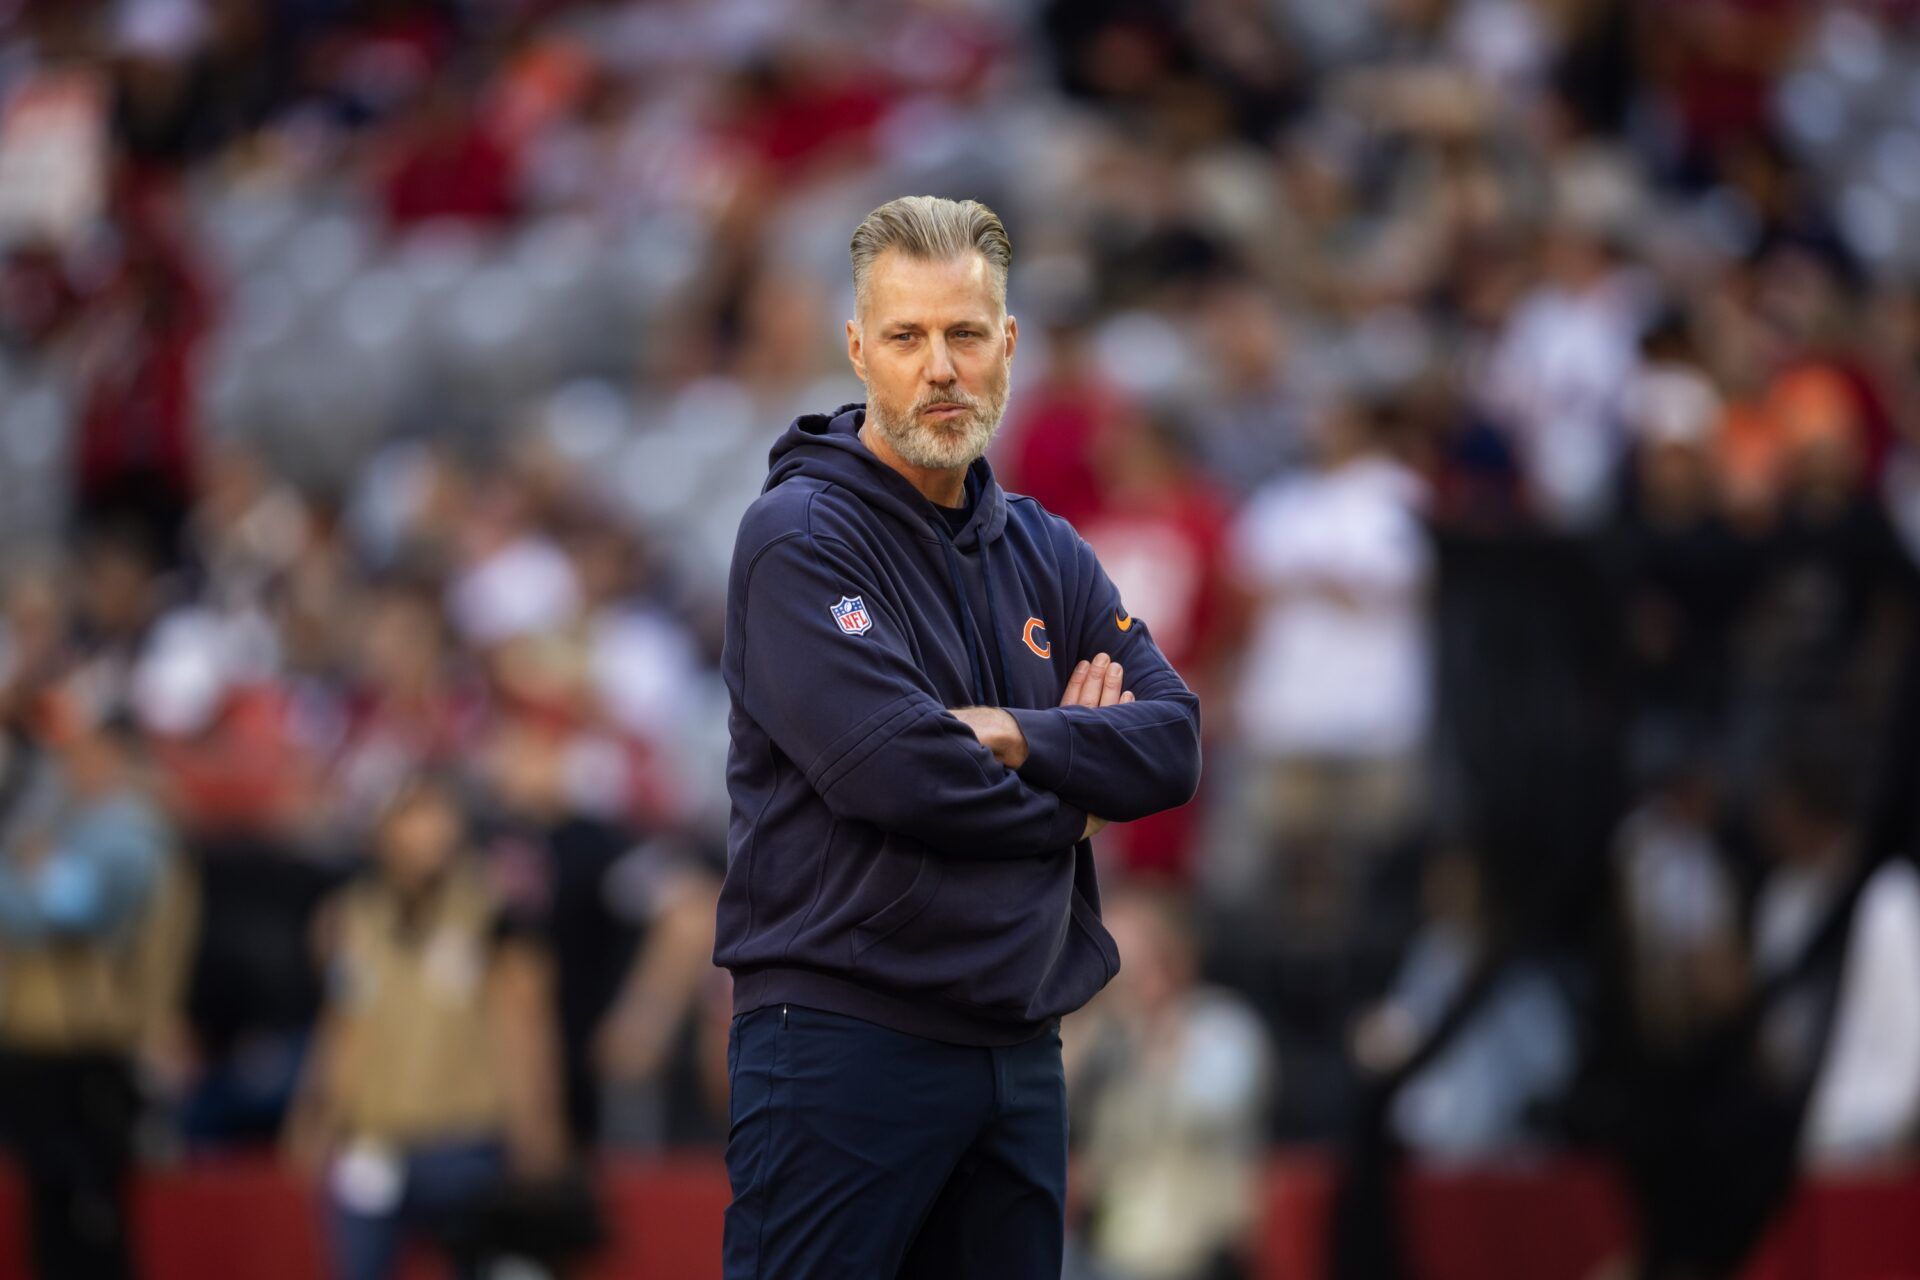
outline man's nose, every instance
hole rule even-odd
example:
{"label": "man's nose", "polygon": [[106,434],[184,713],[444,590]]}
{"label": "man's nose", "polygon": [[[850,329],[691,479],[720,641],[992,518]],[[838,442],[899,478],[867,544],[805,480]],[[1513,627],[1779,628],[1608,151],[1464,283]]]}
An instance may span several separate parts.
{"label": "man's nose", "polygon": [[944,336],[935,335],[929,344],[925,377],[928,382],[934,384],[950,384],[955,378],[955,372]]}

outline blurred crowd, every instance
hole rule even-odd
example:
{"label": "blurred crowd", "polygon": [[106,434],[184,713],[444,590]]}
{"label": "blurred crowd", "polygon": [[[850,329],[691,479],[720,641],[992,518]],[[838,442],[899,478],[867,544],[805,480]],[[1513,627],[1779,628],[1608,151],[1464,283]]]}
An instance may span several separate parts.
{"label": "blurred crowd", "polygon": [[[1007,220],[1022,340],[995,463],[1004,482],[1073,521],[1203,700],[1209,767],[1196,804],[1100,837],[1124,974],[1070,1029],[1084,1275],[1119,1280],[1235,1276],[1268,1141],[1337,1141],[1382,1080],[1392,1140],[1436,1161],[1594,1143],[1666,1169],[1648,1103],[1762,997],[1732,1130],[1778,1114],[1807,1158],[1850,1163],[1908,1153],[1920,1129],[1920,883],[1903,857],[1874,869],[1860,836],[1875,782],[1920,791],[1915,761],[1887,752],[1920,553],[1920,15],[1899,0],[918,0],[0,0],[0,1127],[31,1168],[43,1275],[125,1275],[116,1189],[131,1159],[274,1143],[327,1180],[343,1274],[382,1276],[404,1229],[429,1231],[467,1259],[497,1248],[455,1210],[506,1180],[546,1188],[522,1229],[586,1247],[566,1175],[590,1151],[718,1141],[725,1128],[726,977],[709,966],[726,816],[720,610],[733,530],[788,419],[862,398],[841,352],[850,230],[870,207],[910,191],[983,199]],[[1840,963],[1802,962],[1828,908],[1856,897]]]}

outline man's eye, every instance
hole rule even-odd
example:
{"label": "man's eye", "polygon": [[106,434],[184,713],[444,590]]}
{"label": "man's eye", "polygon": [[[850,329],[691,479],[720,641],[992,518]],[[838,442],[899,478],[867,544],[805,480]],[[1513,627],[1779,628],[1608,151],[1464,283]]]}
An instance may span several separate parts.
{"label": "man's eye", "polygon": [[905,343],[912,340],[913,336],[910,332],[903,332],[892,335],[891,340],[897,343]]}

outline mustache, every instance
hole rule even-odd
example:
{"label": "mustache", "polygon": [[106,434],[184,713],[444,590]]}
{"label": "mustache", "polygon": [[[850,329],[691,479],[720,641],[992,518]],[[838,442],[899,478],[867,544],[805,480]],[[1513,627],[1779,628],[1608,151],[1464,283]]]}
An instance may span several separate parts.
{"label": "mustache", "polygon": [[955,387],[944,391],[924,393],[916,399],[911,409],[911,413],[918,414],[936,406],[957,405],[977,414],[984,406],[985,402],[979,398]]}

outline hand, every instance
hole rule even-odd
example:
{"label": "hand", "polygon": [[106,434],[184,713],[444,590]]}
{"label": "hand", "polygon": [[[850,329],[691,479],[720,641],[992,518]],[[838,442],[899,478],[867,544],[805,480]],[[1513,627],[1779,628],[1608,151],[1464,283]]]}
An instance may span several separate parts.
{"label": "hand", "polygon": [[1090,661],[1083,660],[1074,668],[1059,706],[1099,708],[1130,703],[1136,699],[1132,693],[1122,691],[1124,672],[1121,664],[1111,661],[1110,656],[1102,651]]}
{"label": "hand", "polygon": [[513,1176],[519,1180],[530,1183],[550,1182],[566,1171],[569,1159],[567,1137],[556,1119],[531,1128],[525,1132],[509,1136],[508,1159]]}
{"label": "hand", "polygon": [[974,731],[979,741],[989,749],[1003,766],[1017,770],[1025,763],[1029,750],[1027,742],[1017,722],[1006,710],[995,707],[961,707],[949,712]]}
{"label": "hand", "polygon": [[[1135,694],[1121,689],[1124,678],[1124,668],[1103,652],[1095,655],[1091,661],[1083,660],[1074,668],[1060,703],[1062,707],[1087,707],[1096,709],[1135,702]],[[1089,839],[1110,824],[1109,820],[1090,814],[1080,839]]]}

